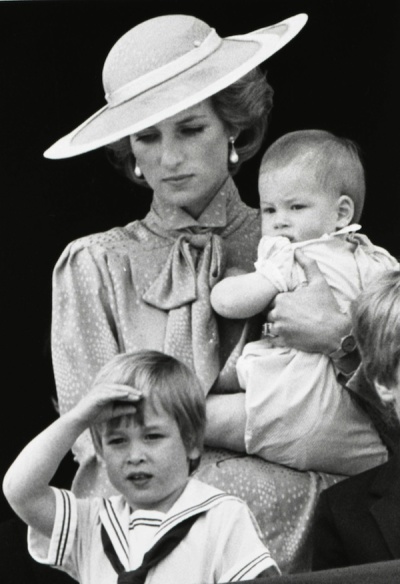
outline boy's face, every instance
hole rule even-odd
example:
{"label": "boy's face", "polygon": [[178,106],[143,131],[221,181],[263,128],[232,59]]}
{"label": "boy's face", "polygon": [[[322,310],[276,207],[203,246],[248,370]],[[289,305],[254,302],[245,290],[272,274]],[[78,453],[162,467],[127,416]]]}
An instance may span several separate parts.
{"label": "boy's face", "polygon": [[272,169],[260,174],[259,182],[260,204],[262,219],[262,236],[284,236],[295,242],[321,237],[324,233],[330,233],[346,225],[350,221],[341,221],[339,215],[339,198],[329,193],[324,193],[321,186],[312,174],[298,165],[294,164],[285,167]]}
{"label": "boy's face", "polygon": [[393,404],[398,418],[400,422],[400,362],[397,366],[396,374],[395,376],[396,380],[393,385],[389,387],[380,383],[375,382],[375,387],[382,402],[387,405],[391,403]]}
{"label": "boy's face", "polygon": [[144,402],[143,413],[143,424],[139,424],[133,415],[124,417],[113,427],[109,424],[102,434],[102,455],[105,462],[109,478],[114,487],[124,496],[132,509],[151,509],[167,512],[183,491],[188,480],[189,458],[197,458],[200,454],[196,447],[187,453],[176,421],[165,412],[159,404],[150,405]]}

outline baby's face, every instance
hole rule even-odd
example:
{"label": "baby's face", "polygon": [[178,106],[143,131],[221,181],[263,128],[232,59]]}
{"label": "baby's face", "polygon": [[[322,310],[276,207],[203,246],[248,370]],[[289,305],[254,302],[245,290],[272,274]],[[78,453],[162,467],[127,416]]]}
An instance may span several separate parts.
{"label": "baby's face", "polygon": [[280,168],[272,169],[260,174],[259,181],[260,204],[262,219],[262,236],[284,236],[295,242],[321,237],[324,233],[330,233],[337,230],[339,218],[339,198],[331,193],[324,192],[322,187],[312,175],[299,166],[295,164]]}
{"label": "baby's face", "polygon": [[189,472],[189,458],[196,458],[200,453],[194,450],[187,453],[176,421],[157,403],[143,407],[143,420],[139,422],[134,416],[124,416],[107,426],[102,434],[102,456],[105,462],[109,478],[114,487],[123,495],[132,509],[151,509],[167,512],[180,495],[187,484]]}

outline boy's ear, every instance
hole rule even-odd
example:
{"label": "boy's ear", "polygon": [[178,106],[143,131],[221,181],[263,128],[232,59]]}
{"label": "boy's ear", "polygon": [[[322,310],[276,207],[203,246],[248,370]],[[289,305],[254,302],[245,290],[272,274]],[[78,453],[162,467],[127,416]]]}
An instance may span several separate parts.
{"label": "boy's ear", "polygon": [[352,222],[354,214],[354,202],[349,196],[345,195],[341,195],[338,200],[337,205],[337,228],[340,229],[347,226]]}
{"label": "boy's ear", "polygon": [[387,406],[391,404],[395,401],[395,396],[392,390],[390,389],[386,386],[376,381],[375,380],[374,385],[376,390],[383,404]]}

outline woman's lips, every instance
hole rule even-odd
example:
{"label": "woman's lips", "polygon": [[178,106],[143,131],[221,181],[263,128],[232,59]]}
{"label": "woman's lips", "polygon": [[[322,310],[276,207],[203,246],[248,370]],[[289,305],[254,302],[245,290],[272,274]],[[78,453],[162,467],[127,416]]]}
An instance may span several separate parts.
{"label": "woman's lips", "polygon": [[179,175],[176,175],[163,178],[163,182],[174,185],[179,185],[184,183],[191,179],[193,175],[189,174],[183,174]]}

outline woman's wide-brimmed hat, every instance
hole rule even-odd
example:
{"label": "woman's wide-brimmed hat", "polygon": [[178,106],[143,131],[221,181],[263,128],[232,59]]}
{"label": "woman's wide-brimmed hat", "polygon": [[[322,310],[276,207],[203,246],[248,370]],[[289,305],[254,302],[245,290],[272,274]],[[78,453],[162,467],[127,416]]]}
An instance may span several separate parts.
{"label": "woman's wide-brimmed hat", "polygon": [[45,157],[54,159],[71,157],[106,145],[158,123],[200,102],[232,84],[287,44],[303,27],[307,20],[307,14],[299,14],[274,25],[263,28],[247,34],[222,38],[204,22],[192,16],[182,15],[170,15],[153,18],[134,27],[121,37],[112,48],[106,59],[103,70],[103,83],[107,104],[72,132],[60,139],[44,153]]}

